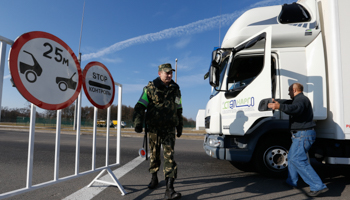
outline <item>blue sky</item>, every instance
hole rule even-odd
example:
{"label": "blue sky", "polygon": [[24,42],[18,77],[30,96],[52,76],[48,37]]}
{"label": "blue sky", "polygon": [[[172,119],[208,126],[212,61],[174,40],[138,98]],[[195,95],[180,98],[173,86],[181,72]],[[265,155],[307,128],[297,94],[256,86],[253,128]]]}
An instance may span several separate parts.
{"label": "blue sky", "polygon": [[[178,58],[177,73],[177,81],[180,86],[185,117],[195,119],[199,109],[204,109],[209,98],[211,90],[208,80],[203,80],[203,76],[208,70],[213,48],[219,45],[231,24],[243,13],[247,10],[255,7],[275,5],[294,2],[290,0],[246,0],[242,1],[234,0],[162,0],[145,1],[141,0],[130,1],[104,0],[99,1],[85,0],[85,8],[80,51],[82,55],[82,70],[90,61],[97,61],[102,63],[111,71],[114,81],[123,85],[123,93],[122,104],[133,107],[141,95],[142,89],[147,83],[157,77],[157,65],[164,63],[171,63],[175,68],[175,59]],[[84,0],[62,0],[58,1],[42,0],[0,0],[0,36],[13,40],[26,32],[37,31],[42,31],[50,33],[58,37],[66,43],[74,52],[78,56]],[[11,46],[7,46],[7,51],[3,86],[2,107],[21,108],[29,105],[16,88],[11,86],[7,58]],[[83,93],[82,106],[92,106]],[[117,95],[113,104],[117,105]],[[44,111],[38,109],[39,113]]]}

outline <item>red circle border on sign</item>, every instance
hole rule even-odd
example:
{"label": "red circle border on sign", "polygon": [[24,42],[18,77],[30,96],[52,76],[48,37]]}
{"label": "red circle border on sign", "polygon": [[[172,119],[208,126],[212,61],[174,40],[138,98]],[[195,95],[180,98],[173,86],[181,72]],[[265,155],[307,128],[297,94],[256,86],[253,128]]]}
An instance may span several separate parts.
{"label": "red circle border on sign", "polygon": [[[9,54],[9,66],[12,78],[14,83],[16,87],[25,99],[26,99],[37,106],[44,109],[51,110],[56,110],[63,109],[67,107],[73,103],[78,96],[80,92],[82,83],[82,75],[80,65],[77,58],[71,48],[63,41],[57,37],[49,33],[40,31],[34,31],[32,32],[24,33],[19,37],[15,40],[14,44],[13,44]],[[79,73],[78,87],[75,92],[70,99],[62,103],[58,104],[51,104],[43,102],[39,100],[31,94],[29,92],[25,87],[22,82],[19,75],[18,68],[17,63],[18,65],[18,56],[20,51],[24,44],[33,39],[37,39],[38,38],[44,38],[52,40],[58,43],[65,48],[72,57],[77,67],[78,75]]]}
{"label": "red circle border on sign", "polygon": [[[96,61],[91,61],[93,62],[88,63],[85,67],[83,71],[83,87],[85,94],[90,102],[96,107],[100,109],[104,109],[107,108],[113,103],[115,95],[115,87],[114,80],[111,74],[107,68],[106,66],[101,63]],[[101,67],[107,72],[110,77],[112,81],[113,88],[113,92],[111,100],[105,105],[100,105],[93,101],[93,100],[89,94],[86,86],[86,82],[85,80],[87,72],[92,66],[96,66],[96,65]]]}

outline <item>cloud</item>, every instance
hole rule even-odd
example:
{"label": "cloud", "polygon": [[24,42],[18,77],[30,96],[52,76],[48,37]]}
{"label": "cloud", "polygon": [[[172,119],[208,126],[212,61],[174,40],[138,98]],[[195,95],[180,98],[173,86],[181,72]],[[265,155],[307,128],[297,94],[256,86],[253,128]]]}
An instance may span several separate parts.
{"label": "cloud", "polygon": [[102,62],[103,61],[107,63],[121,63],[124,61],[120,58],[112,59],[106,58],[102,58]]}
{"label": "cloud", "polygon": [[82,58],[83,61],[89,60],[94,58],[98,58],[111,53],[127,48],[131,46],[141,44],[153,42],[170,38],[183,36],[186,35],[190,35],[207,31],[213,29],[217,28],[221,23],[221,26],[226,26],[230,25],[242,14],[247,10],[252,8],[264,6],[279,5],[285,3],[294,2],[291,0],[286,1],[278,0],[263,0],[251,5],[247,8],[240,10],[230,14],[225,14],[206,19],[200,20],[186,25],[173,28],[166,29],[158,32],[146,34],[141,36],[136,37],[116,43],[108,47],[96,52],[83,55]]}
{"label": "cloud", "polygon": [[154,13],[152,17],[154,17],[155,18],[160,16],[164,14],[164,12],[162,11],[157,11],[159,12]]}
{"label": "cloud", "polygon": [[251,6],[248,7],[250,8],[261,7],[275,5],[280,5],[286,3],[290,3],[295,2],[295,0],[291,0],[287,1],[283,0],[263,0],[251,5]]}
{"label": "cloud", "polygon": [[152,42],[179,36],[195,34],[216,28],[219,24],[220,20],[222,25],[227,25],[232,23],[243,11],[239,12],[236,12],[232,14],[227,14],[222,16],[218,16],[211,18],[197,21],[186,25],[173,28],[165,29],[165,30],[136,37],[123,41],[114,44],[95,53],[86,54],[81,57],[83,61],[89,60],[94,58],[98,58],[111,53],[127,48],[134,45]]}
{"label": "cloud", "polygon": [[174,46],[179,49],[181,49],[185,47],[190,43],[191,39],[191,37],[187,37],[185,38],[180,38],[182,39],[178,41]]}
{"label": "cloud", "polygon": [[192,52],[188,51],[190,52],[186,52],[183,56],[178,59],[178,69],[182,71],[188,71],[193,69],[202,68],[203,60],[205,60],[205,58],[198,56],[191,56]]}

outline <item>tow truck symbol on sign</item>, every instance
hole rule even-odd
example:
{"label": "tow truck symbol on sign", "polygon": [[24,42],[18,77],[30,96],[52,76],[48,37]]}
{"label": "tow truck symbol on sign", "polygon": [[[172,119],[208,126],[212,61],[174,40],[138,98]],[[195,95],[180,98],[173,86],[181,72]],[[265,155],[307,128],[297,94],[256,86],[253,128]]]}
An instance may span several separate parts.
{"label": "tow truck symbol on sign", "polygon": [[72,80],[72,79],[76,73],[74,73],[70,79],[62,77],[56,77],[56,83],[57,83],[60,90],[62,91],[66,91],[68,87],[69,88],[75,90],[77,84],[78,83]]}
{"label": "tow truck symbol on sign", "polygon": [[20,63],[20,73],[25,74],[26,80],[31,83],[33,83],[37,80],[37,76],[40,76],[42,72],[42,68],[41,67],[37,61],[32,54],[24,50],[24,52],[30,54],[34,62],[34,65],[29,65],[25,63],[21,62]]}

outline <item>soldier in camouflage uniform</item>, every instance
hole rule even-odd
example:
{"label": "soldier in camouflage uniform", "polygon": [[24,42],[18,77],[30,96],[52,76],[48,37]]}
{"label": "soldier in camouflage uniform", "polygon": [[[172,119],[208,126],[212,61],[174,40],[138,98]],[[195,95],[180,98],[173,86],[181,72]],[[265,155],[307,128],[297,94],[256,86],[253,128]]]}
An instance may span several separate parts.
{"label": "soldier in camouflage uniform", "polygon": [[[160,155],[160,148],[163,144],[164,166],[163,172],[165,176],[166,186],[165,199],[176,199],[181,198],[181,193],[175,192],[173,185],[174,181],[177,177],[177,165],[174,159],[175,133],[175,126],[177,131],[177,137],[182,136],[183,123],[181,97],[180,88],[172,79],[174,69],[167,63],[158,66],[158,73],[159,77],[149,82],[147,86],[143,89],[143,92],[139,100],[135,106],[133,116],[135,131],[139,133],[142,132],[144,117],[145,115],[145,123],[148,128],[150,152],[150,166],[149,171],[152,175],[151,183],[147,186],[151,189],[155,189],[158,184],[157,171],[158,173],[161,164]],[[147,109],[146,117],[145,114],[145,110]]]}

